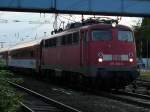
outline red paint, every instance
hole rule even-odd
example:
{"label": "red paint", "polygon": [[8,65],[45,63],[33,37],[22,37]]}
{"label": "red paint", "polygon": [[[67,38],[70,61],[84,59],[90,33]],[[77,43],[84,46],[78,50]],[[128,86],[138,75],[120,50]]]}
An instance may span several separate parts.
{"label": "red paint", "polygon": [[[73,29],[62,32],[63,33],[56,34],[57,37],[62,37],[60,36],[64,35],[69,32],[79,31],[80,33],[80,41],[78,44],[62,46],[62,45],[57,46],[48,48],[40,48],[43,46],[37,45],[36,45],[24,48],[21,48],[14,50],[9,51],[9,56],[12,56],[13,53],[19,51],[25,50],[29,50],[34,52],[34,56],[30,57],[23,56],[19,57],[14,57],[12,58],[27,59],[33,59],[40,60],[39,66],[42,65],[60,65],[66,67],[78,67],[82,66],[103,67],[107,67],[105,68],[114,67],[135,67],[136,65],[136,50],[135,43],[126,42],[120,41],[117,39],[117,35],[118,29],[126,30],[130,31],[132,30],[127,27],[123,26],[119,26],[113,29],[111,25],[97,24],[98,25],[94,25],[84,26],[80,28]],[[98,53],[100,52],[104,54],[119,55],[133,53],[133,57],[132,57],[134,61],[132,63],[128,61],[115,61],[115,60],[107,62],[104,61],[101,63],[98,62]],[[112,32],[112,40],[110,41],[96,41],[96,42],[91,40],[91,31],[94,29],[100,29],[111,30]],[[88,38],[88,42],[84,42],[84,40],[82,34],[83,32],[87,32]]]}
{"label": "red paint", "polygon": [[[135,67],[136,65],[136,50],[135,43],[126,42],[120,41],[117,39],[117,36],[118,28],[122,28],[120,29],[131,31],[128,27],[122,26],[121,26],[117,28],[113,28],[109,25],[91,25],[91,26],[84,28],[84,27],[80,29],[80,44],[76,45],[71,45],[61,46],[50,48],[43,48],[42,50],[42,54],[44,62],[43,64],[50,65],[59,65],[75,67],[76,66],[86,66],[105,67]],[[128,61],[112,61],[99,63],[98,60],[98,53],[101,52],[104,54],[121,55],[125,54],[127,55],[132,52],[134,61],[132,63]],[[113,36],[111,41],[105,41],[107,42],[102,41],[98,41],[94,42],[91,40],[91,33],[92,29],[107,29],[112,31],[112,36]],[[82,33],[84,32],[88,32],[89,41],[88,42],[84,42],[83,40]],[[60,36],[61,36],[61,34],[59,34],[57,35]],[[65,31],[63,34],[62,35],[64,35]]]}

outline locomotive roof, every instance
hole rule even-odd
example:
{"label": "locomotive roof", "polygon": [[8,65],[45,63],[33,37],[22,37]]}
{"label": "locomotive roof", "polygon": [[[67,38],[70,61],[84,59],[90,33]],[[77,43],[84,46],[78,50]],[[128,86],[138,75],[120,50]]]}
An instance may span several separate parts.
{"label": "locomotive roof", "polygon": [[20,43],[11,47],[10,49],[9,47],[10,52],[12,50],[16,50],[17,49],[29,47],[33,46],[38,45],[40,44],[42,39],[37,40],[31,41],[30,41],[22,43]]}
{"label": "locomotive roof", "polygon": [[[65,30],[59,33],[57,33],[48,37],[43,39],[44,40],[48,39],[59,36],[66,34],[67,34],[71,33],[76,32],[83,28],[84,27],[77,27],[79,28],[74,28],[67,30]],[[87,27],[87,26],[86,25],[86,27]]]}
{"label": "locomotive roof", "polygon": [[[65,30],[59,33],[57,33],[53,35],[52,35],[49,37],[42,39],[44,40],[49,39],[55,37],[61,36],[62,35],[71,33],[79,31],[82,29],[86,29],[90,28],[88,29],[101,28],[113,28],[111,24],[91,24],[93,25],[88,25],[75,28],[70,28],[72,29]],[[131,31],[133,30],[129,27],[124,25],[117,25],[116,28],[126,30],[131,30]]]}

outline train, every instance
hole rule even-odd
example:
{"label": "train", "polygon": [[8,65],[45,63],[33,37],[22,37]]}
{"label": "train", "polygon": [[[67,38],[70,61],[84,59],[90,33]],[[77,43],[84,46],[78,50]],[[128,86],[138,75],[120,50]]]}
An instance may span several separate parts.
{"label": "train", "polygon": [[7,49],[0,51],[0,58],[4,60],[8,67],[17,70],[29,71],[41,77],[46,77],[52,80],[58,80],[69,84],[71,83],[80,85],[93,86],[100,88],[123,88],[133,82],[138,78],[139,74],[137,67],[136,54],[136,48],[134,34],[132,29],[124,25],[117,24],[113,25],[114,21],[110,21],[98,20],[91,19],[82,23],[73,23],[69,25],[65,30],[60,31],[53,35],[45,37],[43,39],[27,42],[13,46]]}

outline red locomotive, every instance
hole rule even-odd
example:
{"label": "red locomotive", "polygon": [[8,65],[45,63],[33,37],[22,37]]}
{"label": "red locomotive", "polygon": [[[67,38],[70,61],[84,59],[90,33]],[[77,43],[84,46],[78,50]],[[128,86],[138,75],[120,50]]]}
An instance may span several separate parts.
{"label": "red locomotive", "polygon": [[8,52],[8,66],[18,68],[29,69],[45,76],[49,76],[51,78],[59,79],[63,80],[67,82],[71,82],[79,84],[83,82],[90,85],[95,85],[98,87],[116,88],[120,88],[125,86],[132,82],[137,78],[139,74],[137,70],[136,55],[136,49],[134,36],[132,30],[128,27],[121,25],[112,26],[112,21],[106,24],[105,20],[95,20],[91,19],[83,23],[71,24],[69,29],[63,31],[52,36],[37,42],[32,42],[24,44],[18,47],[10,48]]}

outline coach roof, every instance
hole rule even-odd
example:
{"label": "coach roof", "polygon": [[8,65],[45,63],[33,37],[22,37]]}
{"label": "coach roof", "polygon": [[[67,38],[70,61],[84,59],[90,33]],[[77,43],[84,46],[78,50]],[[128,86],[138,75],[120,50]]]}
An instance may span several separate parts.
{"label": "coach roof", "polygon": [[10,47],[9,49],[10,51],[13,50],[24,48],[33,46],[38,45],[40,45],[42,39],[40,39],[38,40],[30,41],[22,43],[20,43]]}
{"label": "coach roof", "polygon": [[5,52],[6,52],[10,49],[7,47],[3,48],[1,48],[0,51],[0,53]]}

